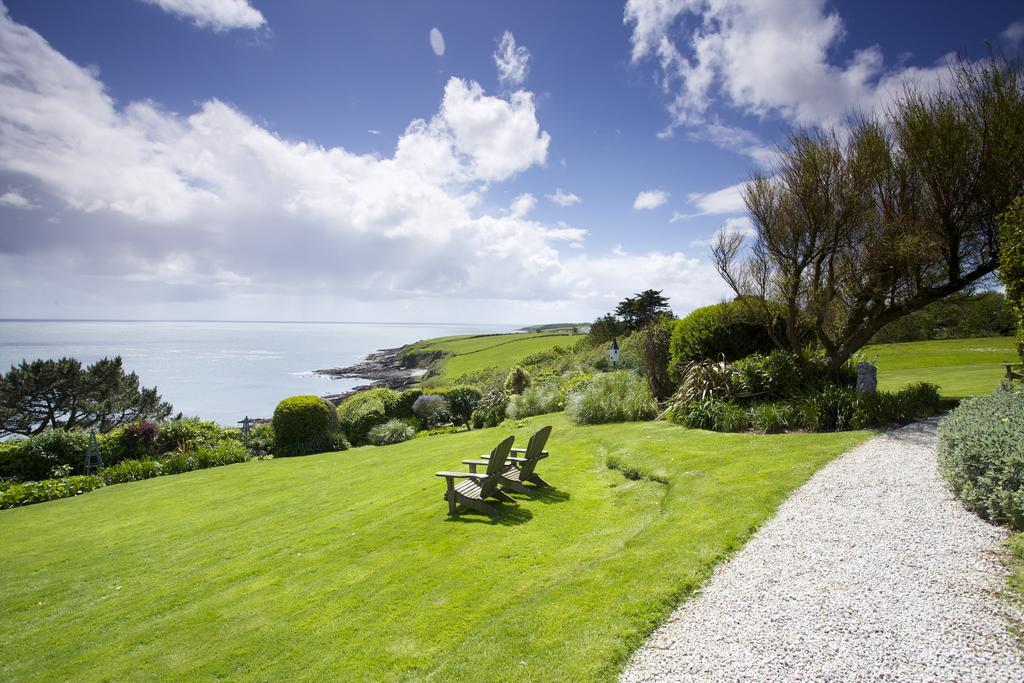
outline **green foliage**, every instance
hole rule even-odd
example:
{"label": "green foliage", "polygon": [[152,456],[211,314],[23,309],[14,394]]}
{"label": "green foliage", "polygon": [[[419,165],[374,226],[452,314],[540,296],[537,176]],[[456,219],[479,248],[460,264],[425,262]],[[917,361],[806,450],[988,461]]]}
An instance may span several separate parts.
{"label": "green foliage", "polygon": [[1005,335],[1011,334],[1014,329],[1014,314],[1009,302],[1002,293],[995,291],[986,291],[975,294],[950,296],[932,303],[883,327],[872,339],[872,343],[893,343],[926,340],[957,339]]}
{"label": "green foliage", "polygon": [[464,426],[469,429],[473,412],[476,406],[482,397],[482,393],[476,388],[467,386],[456,386],[436,392],[444,396],[446,409],[453,423]]}
{"label": "green foliage", "polygon": [[134,459],[128,459],[101,470],[99,476],[105,485],[110,485],[142,480],[160,476],[162,472],[161,463],[155,460],[149,459],[138,460]]}
{"label": "green foliage", "polygon": [[615,314],[624,329],[625,333],[637,331],[649,326],[653,325],[663,319],[671,318],[671,311],[668,304],[668,299],[658,290],[648,289],[631,297],[627,297],[616,306]]}
{"label": "green foliage", "polygon": [[448,426],[435,427],[421,430],[416,433],[416,437],[425,437],[459,433],[465,431],[461,428],[453,425],[446,425]]}
{"label": "green foliage", "polygon": [[783,402],[768,402],[756,404],[749,409],[749,419],[751,427],[757,432],[764,434],[771,434],[783,432],[797,425],[797,412],[792,404]]}
{"label": "green foliage", "polygon": [[400,393],[394,408],[394,416],[400,419],[407,419],[415,417],[413,410],[413,405],[418,398],[423,395],[422,389],[411,388],[405,390]]}
{"label": "green foliage", "polygon": [[509,401],[506,412],[507,417],[514,419],[519,419],[531,416],[561,411],[565,406],[565,402],[557,384],[552,383],[536,384],[529,387],[520,395],[513,395]]}
{"label": "green foliage", "polygon": [[296,456],[345,448],[344,434],[338,431],[331,431],[332,421],[331,410],[326,402],[316,396],[294,396],[281,401],[275,409],[272,422],[275,439],[274,456]]}
{"label": "green foliage", "polygon": [[687,428],[729,432],[741,431],[747,428],[750,420],[745,409],[733,402],[712,396],[688,401],[683,401],[672,404],[665,414],[668,419]]}
{"label": "green foliage", "polygon": [[101,432],[142,419],[165,419],[172,411],[170,404],[163,402],[155,388],[141,388],[136,373],[124,373],[121,357],[101,359],[85,368],[75,359],[24,361],[0,377],[0,436],[15,434],[29,436],[50,429],[94,428]]}
{"label": "green foliage", "polygon": [[158,445],[157,438],[160,431],[160,425],[147,421],[139,421],[115,429],[104,435],[100,440],[102,455],[105,464],[109,466],[127,459],[140,459],[153,458],[163,452]]}
{"label": "green foliage", "polygon": [[1024,392],[1005,383],[990,396],[965,400],[941,421],[939,429],[939,467],[955,494],[962,499],[966,507],[990,522],[1005,524],[1017,530],[1024,530]]}
{"label": "green foliage", "polygon": [[504,419],[510,396],[501,388],[495,388],[482,397],[472,415],[471,420],[473,428],[478,429],[497,426]]}
{"label": "green foliage", "polygon": [[764,327],[749,320],[745,310],[739,302],[729,302],[699,308],[674,323],[670,343],[670,360],[669,371],[674,379],[681,380],[684,369],[689,363],[724,357],[726,361],[737,360],[753,353],[770,351],[774,346],[770,337]]}
{"label": "green foliage", "polygon": [[163,423],[160,427],[155,439],[156,453],[163,454],[179,451],[185,451],[207,446],[211,446],[226,438],[230,438],[224,428],[212,421],[204,421],[197,418],[182,418]]}
{"label": "green foliage", "polygon": [[590,343],[596,345],[603,345],[622,335],[626,332],[625,326],[621,324],[615,316],[610,313],[596,319],[590,326],[589,337]]}
{"label": "green foliage", "polygon": [[1016,197],[1009,207],[999,218],[1000,261],[999,276],[1005,287],[1007,299],[1014,312],[1017,332],[1017,347],[1020,358],[1024,362],[1024,195]]}
{"label": "green foliage", "polygon": [[808,396],[798,406],[799,416],[802,426],[814,432],[822,432],[845,431],[852,428],[856,414],[858,393],[853,389],[835,386],[824,387],[818,394]]}
{"label": "green foliage", "polygon": [[854,361],[847,361],[836,369],[830,368],[828,359],[823,353],[796,354],[781,350],[774,350],[767,354],[755,353],[730,365],[739,374],[739,382],[744,392],[755,395],[760,400],[777,400],[793,398],[831,386],[854,387],[856,380],[856,367]]}
{"label": "green foliage", "polygon": [[593,379],[593,374],[589,372],[578,372],[567,375],[567,377],[563,378],[559,385],[559,389],[563,402],[566,402],[571,395],[586,388]]}
{"label": "green foliage", "polygon": [[734,368],[723,360],[714,361],[710,360],[689,362],[682,370],[682,381],[679,388],[672,398],[670,403],[701,401],[713,398],[722,399],[727,398],[736,391],[740,377]]}
{"label": "green foliage", "polygon": [[337,410],[341,430],[354,445],[366,444],[370,429],[394,416],[399,409],[401,396],[397,391],[382,387],[354,394],[340,403]]}
{"label": "green foliage", "polygon": [[639,375],[632,371],[616,371],[595,376],[586,388],[573,394],[568,401],[566,412],[576,423],[587,424],[633,421],[654,419],[657,409],[657,404],[646,383]]}
{"label": "green foliage", "polygon": [[416,437],[416,430],[409,423],[399,419],[391,419],[384,423],[374,426],[370,431],[368,435],[368,442],[373,445],[381,446],[400,443]]}
{"label": "green foliage", "polygon": [[531,383],[531,378],[529,373],[519,365],[515,365],[510,370],[504,382],[504,390],[510,394],[521,394]]}
{"label": "green foliage", "polygon": [[68,466],[74,471],[81,471],[84,464],[84,457],[88,444],[88,434],[82,430],[62,430],[58,429],[45,431],[30,438],[4,443],[0,449],[0,477],[31,481],[37,481],[49,478],[57,467]]}
{"label": "green foliage", "polygon": [[675,385],[669,373],[670,355],[670,342],[674,325],[668,320],[650,324],[636,332],[633,336],[633,343],[639,363],[639,369],[656,399],[662,400],[671,395],[675,389]]}
{"label": "green foliage", "polygon": [[268,455],[272,453],[275,441],[273,427],[271,423],[260,423],[251,428],[247,440],[247,445],[252,453],[256,455]]}
{"label": "green foliage", "polygon": [[0,509],[5,509],[76,496],[99,488],[104,485],[100,477],[93,475],[84,476],[80,475],[38,481],[12,484],[0,492]]}

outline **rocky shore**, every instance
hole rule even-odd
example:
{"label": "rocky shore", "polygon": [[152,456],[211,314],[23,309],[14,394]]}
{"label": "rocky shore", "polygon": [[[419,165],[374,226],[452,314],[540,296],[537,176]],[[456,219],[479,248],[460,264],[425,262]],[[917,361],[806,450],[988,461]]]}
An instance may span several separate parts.
{"label": "rocky shore", "polygon": [[357,392],[376,387],[385,387],[400,391],[412,386],[427,372],[423,368],[401,368],[399,358],[403,347],[388,349],[383,349],[370,354],[364,359],[348,367],[315,370],[315,373],[333,378],[351,378],[368,380],[372,383],[360,385],[348,391],[324,396],[328,400],[336,403]]}

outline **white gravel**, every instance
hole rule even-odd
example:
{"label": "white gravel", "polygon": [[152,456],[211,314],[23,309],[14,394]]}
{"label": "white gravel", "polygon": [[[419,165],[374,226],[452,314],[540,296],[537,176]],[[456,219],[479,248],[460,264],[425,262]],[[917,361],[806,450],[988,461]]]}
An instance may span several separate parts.
{"label": "white gravel", "polygon": [[718,569],[701,592],[682,605],[636,654],[621,679],[629,681],[1024,681],[1024,648],[1008,628],[1024,626],[1024,614],[998,594],[1005,586],[1004,531],[968,513],[946,489],[936,467],[936,421],[930,420],[876,437],[827,465],[789,499],[740,552]]}

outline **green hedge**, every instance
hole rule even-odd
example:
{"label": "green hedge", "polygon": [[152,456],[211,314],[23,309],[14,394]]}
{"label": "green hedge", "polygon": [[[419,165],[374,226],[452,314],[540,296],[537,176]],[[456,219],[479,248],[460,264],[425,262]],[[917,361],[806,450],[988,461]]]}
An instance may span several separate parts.
{"label": "green hedge", "polygon": [[275,409],[272,422],[275,441],[274,454],[282,457],[303,455],[334,450],[344,450],[348,445],[343,432],[338,429],[339,419],[330,403],[316,396],[296,396],[282,400]]}
{"label": "green hedge", "polygon": [[677,382],[681,380],[681,372],[688,363],[710,359],[717,360],[721,353],[727,361],[740,359],[753,353],[770,351],[774,346],[764,327],[749,321],[746,313],[741,304],[729,302],[699,308],[674,323],[669,346],[670,358],[669,371],[673,380]]}
{"label": "green hedge", "polygon": [[94,475],[78,475],[32,482],[11,484],[0,493],[0,509],[5,509],[80,495],[104,486],[103,480],[99,477]]}
{"label": "green hedge", "polygon": [[990,522],[1006,524],[1017,530],[1024,530],[1024,391],[1005,383],[990,396],[965,400],[939,424],[939,467],[955,494],[962,499],[966,507]]}

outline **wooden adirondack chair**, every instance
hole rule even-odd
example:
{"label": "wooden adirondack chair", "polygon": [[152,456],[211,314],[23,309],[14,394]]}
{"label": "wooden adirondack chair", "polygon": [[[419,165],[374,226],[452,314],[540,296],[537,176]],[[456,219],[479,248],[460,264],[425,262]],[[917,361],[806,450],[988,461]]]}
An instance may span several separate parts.
{"label": "wooden adirondack chair", "polygon": [[[495,447],[482,463],[489,464],[485,473],[478,473],[474,470],[470,473],[447,471],[436,472],[436,476],[445,477],[447,487],[444,497],[449,503],[449,516],[459,516],[458,506],[462,505],[491,516],[495,516],[496,510],[484,500],[491,497],[506,502],[516,502],[508,495],[499,489],[500,474],[510,453],[514,437],[510,436]],[[456,485],[455,480],[461,478],[468,480]]]}
{"label": "wooden adirondack chair", "polygon": [[[512,453],[521,453],[523,457],[509,456],[504,467],[500,471],[499,475],[501,487],[521,493],[529,493],[530,489],[523,484],[528,481],[539,487],[546,487],[550,485],[534,472],[540,460],[548,457],[549,453],[544,448],[552,430],[552,426],[545,426],[532,436],[526,449],[510,449]],[[471,472],[475,472],[477,466],[487,465],[489,472],[493,457],[485,457],[480,460],[464,460],[463,463],[469,465]]]}

